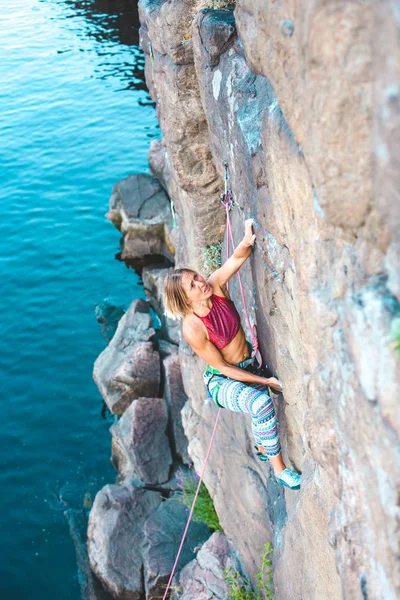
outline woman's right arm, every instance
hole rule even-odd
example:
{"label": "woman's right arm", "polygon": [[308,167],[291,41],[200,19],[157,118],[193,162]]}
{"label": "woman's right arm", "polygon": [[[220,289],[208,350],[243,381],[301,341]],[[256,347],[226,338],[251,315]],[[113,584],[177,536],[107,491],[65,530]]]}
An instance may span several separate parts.
{"label": "woman's right arm", "polygon": [[190,324],[184,324],[183,331],[184,336],[196,354],[212,367],[218,370],[225,376],[240,382],[260,384],[265,386],[270,385],[275,388],[278,387],[273,383],[277,382],[275,378],[266,378],[255,375],[245,370],[227,363],[220,352],[212,342],[208,340],[204,332],[199,328]]}

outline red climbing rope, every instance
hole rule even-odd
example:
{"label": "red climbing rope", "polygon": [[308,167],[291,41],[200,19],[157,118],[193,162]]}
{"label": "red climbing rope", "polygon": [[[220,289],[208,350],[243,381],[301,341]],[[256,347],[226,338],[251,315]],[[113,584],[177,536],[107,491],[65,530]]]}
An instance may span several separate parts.
{"label": "red climbing rope", "polygon": [[[244,308],[249,329],[252,337],[251,343],[253,348],[252,357],[255,357],[260,367],[262,366],[262,357],[259,350],[259,346],[256,325],[252,325],[247,307],[242,280],[240,272],[237,273]],[[227,185],[228,179],[227,165],[225,162],[225,193],[221,198],[221,202],[226,209],[228,238],[227,241],[227,257],[230,257],[230,242],[234,248],[234,241],[230,219],[230,211],[233,206],[233,202]],[[228,291],[230,286],[227,283]]]}
{"label": "red climbing rope", "polygon": [[188,519],[173,567],[163,598],[165,600],[171,584],[178,562],[185,540],[186,536],[192,516],[202,482],[209,457],[214,439],[220,415],[222,409],[220,407],[218,411],[207,453],[194,498],[192,504]]}
{"label": "red climbing rope", "polygon": [[[210,454],[222,408],[219,408],[217,414],[208,449],[200,476],[198,484],[186,525],[178,551],[162,600],[166,600],[168,592],[172,582],[186,537],[189,526],[193,515],[194,509],[198,496]],[[261,368],[262,362],[262,358],[258,346],[258,338],[255,324],[252,326],[245,298],[244,290],[240,274],[238,271],[239,282],[243,304],[248,324],[251,333],[253,350],[252,357],[255,357]],[[225,207],[227,216],[227,229],[228,233],[227,246],[227,253],[229,258],[230,252],[230,244],[234,245],[234,241],[229,213],[233,205],[231,195],[227,187],[228,176],[227,173],[227,164],[224,162],[225,170],[225,194],[220,200]]]}

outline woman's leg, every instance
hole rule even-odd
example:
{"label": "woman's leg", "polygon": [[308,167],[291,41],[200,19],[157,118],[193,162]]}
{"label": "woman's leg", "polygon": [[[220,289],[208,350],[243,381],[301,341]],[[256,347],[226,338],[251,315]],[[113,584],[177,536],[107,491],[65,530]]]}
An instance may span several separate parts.
{"label": "woman's leg", "polygon": [[252,387],[240,382],[215,375],[208,383],[208,388],[214,400],[220,406],[235,412],[250,413],[252,420],[252,428],[255,440],[260,452],[267,455],[274,471],[276,481],[281,484],[293,490],[300,490],[301,480],[301,475],[287,468],[282,457],[278,431],[278,426],[272,401],[263,386]]}
{"label": "woman's leg", "polygon": [[216,376],[210,381],[209,388],[212,395],[218,404],[229,410],[236,412],[249,413],[252,420],[252,430],[256,444],[259,448],[260,452],[267,455],[276,475],[286,468],[281,453],[281,448],[279,440],[278,425],[272,400],[268,394],[265,387],[260,387],[254,388],[241,382],[221,377]]}
{"label": "woman's leg", "polygon": [[[282,453],[278,454],[280,455],[274,456],[270,456],[268,457],[271,464],[273,468],[274,472],[275,475],[279,475],[282,471],[286,469],[286,466],[283,460]],[[258,445],[258,451],[262,454],[266,454],[265,450],[262,445]]]}

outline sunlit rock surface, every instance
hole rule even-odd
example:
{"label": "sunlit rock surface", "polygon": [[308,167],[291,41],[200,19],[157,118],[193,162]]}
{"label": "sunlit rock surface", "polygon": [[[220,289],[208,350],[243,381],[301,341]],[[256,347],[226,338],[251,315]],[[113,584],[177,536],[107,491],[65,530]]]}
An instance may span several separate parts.
{"label": "sunlit rock surface", "polygon": [[[399,89],[399,23],[393,3],[343,2],[237,0],[235,10],[203,11],[195,16],[197,1],[140,0],[142,46],[146,56],[146,78],[157,109],[164,140],[152,146],[151,165],[166,187],[176,206],[177,240],[176,265],[203,269],[201,249],[222,239],[226,216],[218,201],[223,188],[223,161],[227,159],[236,206],[231,214],[236,243],[243,235],[243,217],[254,217],[257,245],[242,274],[251,317],[257,324],[263,357],[284,382],[285,394],[277,402],[285,461],[304,472],[300,494],[283,490],[271,479],[268,465],[255,461],[249,420],[242,415],[223,412],[205,478],[225,532],[233,542],[250,577],[257,573],[265,541],[272,541],[276,600],[396,599],[400,594],[398,504],[400,480],[399,441],[400,427],[398,407],[400,366],[389,339],[391,321],[399,314]],[[188,402],[184,410],[184,426],[197,472],[203,466],[217,407],[206,401],[201,372],[203,365],[184,344],[180,347],[181,365]],[[230,291],[240,310],[242,303],[236,281]]]}
{"label": "sunlit rock surface", "polygon": [[121,258],[139,265],[145,264],[156,256],[173,262],[174,250],[170,205],[169,199],[159,181],[154,177],[144,174],[134,174],[122,180],[114,186],[110,202],[110,209],[106,217],[114,223],[123,235]]}
{"label": "sunlit rock surface", "polygon": [[165,397],[172,428],[172,438],[174,441],[174,452],[180,459],[187,460],[187,439],[184,432],[182,424],[181,411],[186,403],[187,399],[183,386],[178,348],[172,346],[161,362],[164,376],[164,397]]}
{"label": "sunlit rock surface", "polygon": [[[189,512],[188,508],[174,498],[170,498],[161,504],[153,514],[147,519],[144,530],[144,575],[146,590],[146,600],[157,600],[162,597],[176,558]],[[178,571],[194,558],[198,549],[210,537],[210,529],[203,523],[192,522],[191,526],[187,534],[177,567]]]}
{"label": "sunlit rock surface", "polygon": [[166,403],[163,398],[139,398],[130,405],[116,424],[111,429],[113,440],[114,460],[118,470],[124,478],[129,477],[140,480],[143,484],[159,484],[164,483],[168,480],[172,459],[169,441],[166,433],[168,416]]}
{"label": "sunlit rock surface", "polygon": [[215,532],[201,548],[198,553],[195,559],[185,566],[173,580],[172,589],[171,600],[208,600],[212,599],[219,600],[224,600],[228,597],[229,587],[225,580],[226,572],[235,573],[241,573],[241,566],[234,549],[229,541],[223,533],[219,532]]}
{"label": "sunlit rock surface", "polygon": [[88,549],[91,569],[115,598],[122,598],[128,600],[142,600],[144,592],[144,584],[142,575],[143,563],[141,548],[143,541],[143,530],[146,519],[157,507],[161,500],[160,493],[107,484],[97,495],[89,517],[88,538]]}

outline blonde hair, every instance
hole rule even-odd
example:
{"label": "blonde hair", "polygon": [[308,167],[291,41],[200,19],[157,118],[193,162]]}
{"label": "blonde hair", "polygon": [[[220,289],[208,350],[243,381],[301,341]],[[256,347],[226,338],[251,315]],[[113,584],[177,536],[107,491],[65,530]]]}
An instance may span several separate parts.
{"label": "blonde hair", "polygon": [[164,281],[164,290],[163,294],[164,310],[166,316],[174,320],[180,320],[192,310],[187,300],[186,294],[182,284],[182,277],[184,273],[197,273],[191,269],[185,268],[180,268],[168,273]]}

